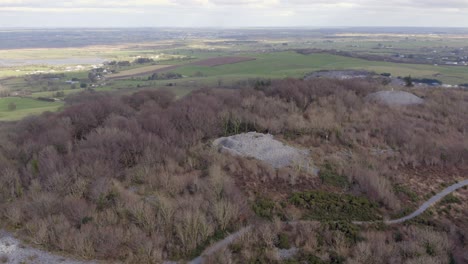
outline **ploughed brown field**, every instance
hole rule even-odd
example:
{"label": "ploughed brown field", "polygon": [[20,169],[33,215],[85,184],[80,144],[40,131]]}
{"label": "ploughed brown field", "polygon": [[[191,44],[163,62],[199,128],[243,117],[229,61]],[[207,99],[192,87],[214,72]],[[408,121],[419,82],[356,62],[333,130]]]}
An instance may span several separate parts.
{"label": "ploughed brown field", "polygon": [[199,61],[192,63],[192,65],[204,66],[213,67],[228,64],[233,64],[248,61],[256,60],[255,58],[247,57],[218,57],[216,58],[212,58]]}

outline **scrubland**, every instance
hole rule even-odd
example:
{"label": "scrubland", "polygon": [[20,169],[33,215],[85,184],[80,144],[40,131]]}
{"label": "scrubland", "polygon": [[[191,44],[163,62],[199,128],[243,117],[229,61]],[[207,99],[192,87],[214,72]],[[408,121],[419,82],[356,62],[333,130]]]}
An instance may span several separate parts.
{"label": "scrubland", "polygon": [[[274,81],[252,80],[232,89],[201,89],[179,99],[168,90],[142,91],[127,96],[87,92],[67,96],[65,111],[27,118],[15,124],[5,124],[0,131],[0,216],[7,227],[31,244],[53,251],[61,251],[83,259],[101,259],[134,263],[157,263],[166,260],[191,259],[212,243],[248,224],[259,226],[231,246],[207,260],[213,263],[273,263],[282,261],[275,252],[279,248],[297,248],[299,252],[290,262],[329,263],[448,263],[450,259],[462,258],[468,233],[466,219],[455,219],[448,214],[433,218],[426,216],[404,226],[386,227],[377,224],[365,227],[353,225],[351,221],[378,220],[405,213],[418,203],[417,193],[429,193],[434,179],[447,183],[466,177],[468,154],[468,93],[462,90],[414,89],[410,91],[425,99],[424,105],[393,107],[365,101],[367,94],[383,89],[378,83],[360,81],[316,80],[306,81],[287,79]],[[210,145],[215,138],[250,131],[270,133],[285,143],[310,150],[314,165],[322,170],[315,175],[296,167],[275,169],[259,161],[220,153]],[[295,225],[284,221],[306,220]],[[422,184],[415,188],[414,180]]]}

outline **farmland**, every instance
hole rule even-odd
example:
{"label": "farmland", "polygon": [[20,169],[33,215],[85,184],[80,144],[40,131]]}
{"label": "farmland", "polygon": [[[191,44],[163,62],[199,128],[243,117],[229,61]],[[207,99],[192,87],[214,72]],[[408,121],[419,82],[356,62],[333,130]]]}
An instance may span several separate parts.
{"label": "farmland", "polygon": [[307,73],[320,70],[345,69],[363,69],[373,71],[380,73],[388,72],[396,76],[405,76],[409,75],[420,78],[433,78],[436,76],[445,82],[453,84],[463,83],[468,81],[468,72],[466,68],[456,68],[448,66],[440,66],[409,64],[404,64],[385,62],[373,61],[326,54],[319,54],[303,55],[289,51],[285,52],[270,53],[257,55],[248,54],[251,56],[255,56],[256,60],[229,65],[222,65],[215,67],[203,67],[192,65],[182,66],[174,71],[189,76],[193,76],[196,72],[200,72],[208,76],[232,76],[241,75],[245,77],[251,77],[258,76],[271,78],[302,77]]}
{"label": "farmland", "polygon": [[156,72],[161,71],[167,70],[173,67],[172,65],[152,65],[150,66],[146,66],[122,71],[116,74],[111,74],[113,75],[108,76],[108,79],[127,79],[135,76],[148,75],[149,75]]}
{"label": "farmland", "polygon": [[[355,33],[339,30],[324,30],[320,31],[308,30],[275,31],[269,30],[231,30],[224,32],[194,30],[189,37],[182,39],[177,37],[180,33],[164,33],[165,37],[156,39],[150,38],[138,43],[118,41],[114,31],[100,31],[101,39],[90,41],[86,46],[86,36],[95,38],[95,34],[92,30],[84,33],[75,42],[70,42],[65,46],[41,47],[48,44],[38,39],[35,47],[31,46],[20,49],[10,49],[6,46],[0,48],[0,54],[3,64],[0,68],[0,93],[5,94],[24,92],[31,98],[45,97],[62,99],[71,94],[87,89],[93,89],[97,91],[119,91],[127,93],[139,89],[171,89],[181,96],[192,90],[207,86],[227,87],[244,80],[262,78],[267,79],[300,78],[312,72],[322,70],[365,70],[379,74],[390,74],[396,78],[409,76],[420,79],[436,79],[444,84],[455,85],[468,83],[468,71],[461,61],[464,57],[467,35],[456,31],[450,31],[446,34],[428,34],[423,30],[416,32],[411,30],[394,32],[391,30],[378,32],[355,29]],[[89,79],[89,73],[99,68],[106,69],[107,73],[93,79]],[[441,58],[454,61],[460,61],[460,65],[445,65]],[[144,30],[131,33],[137,40],[143,36]],[[15,119],[22,116],[11,113],[3,113]],[[132,63],[139,59],[148,59],[146,63]],[[31,112],[41,112],[43,108],[31,108]],[[111,67],[102,61],[117,63]],[[163,77],[167,74],[181,77]],[[443,40],[444,46],[440,45]]]}
{"label": "farmland", "polygon": [[[35,99],[29,98],[10,97],[8,98],[0,98],[0,121],[16,120],[21,119],[27,116],[41,113],[42,112],[49,111],[53,112],[58,110],[59,108],[63,106],[63,103],[57,102],[47,102],[39,101]],[[9,110],[8,106],[13,103],[16,107],[14,110]]]}

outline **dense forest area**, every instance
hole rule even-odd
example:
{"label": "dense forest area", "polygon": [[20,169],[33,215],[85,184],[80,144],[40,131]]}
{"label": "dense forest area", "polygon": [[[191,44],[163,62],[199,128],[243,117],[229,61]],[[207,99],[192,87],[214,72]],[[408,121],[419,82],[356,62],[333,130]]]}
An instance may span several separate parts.
{"label": "dense forest area", "polygon": [[[367,101],[365,96],[382,88],[378,84],[355,80],[286,80],[253,82],[231,89],[201,89],[177,100],[169,90],[146,90],[127,95],[87,92],[67,97],[65,111],[26,118],[17,124],[0,124],[0,217],[9,229],[14,230],[27,241],[53,251],[62,251],[84,259],[118,260],[130,263],[157,263],[166,260],[189,259],[197,255],[211,243],[248,224],[257,223],[259,227],[221,253],[209,260],[213,263],[281,263],[281,258],[272,253],[272,249],[296,247],[300,252],[296,260],[314,263],[445,263],[465,249],[468,223],[460,212],[399,227],[357,227],[349,221],[380,219],[404,213],[421,201],[414,197],[432,191],[426,188],[438,180],[449,182],[465,176],[468,168],[468,93],[462,90],[416,89],[411,91],[424,99],[425,104],[402,107],[394,107]],[[297,168],[274,169],[259,161],[220,153],[210,145],[215,138],[250,131],[269,133],[289,144],[309,149],[315,164],[321,170],[318,176]],[[351,208],[354,213],[343,216],[341,210],[325,219],[316,212],[330,208],[328,202],[336,204],[337,208]],[[312,220],[294,225],[283,224],[293,220]],[[420,183],[420,189],[412,189],[415,181]],[[425,175],[429,170],[440,179]],[[313,205],[310,196],[317,197]],[[362,206],[351,207],[356,202]]]}

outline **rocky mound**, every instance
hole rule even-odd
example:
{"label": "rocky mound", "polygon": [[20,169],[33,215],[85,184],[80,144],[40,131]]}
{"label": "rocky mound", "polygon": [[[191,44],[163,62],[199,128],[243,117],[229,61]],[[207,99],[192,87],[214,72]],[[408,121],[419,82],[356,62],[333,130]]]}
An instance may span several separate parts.
{"label": "rocky mound", "polygon": [[380,92],[373,93],[367,96],[367,99],[373,101],[389,105],[395,105],[399,106],[410,105],[415,105],[424,103],[424,100],[410,93],[402,91],[378,91]]}
{"label": "rocky mound", "polygon": [[213,142],[213,145],[217,147],[222,151],[226,151],[231,154],[236,155],[255,158],[265,162],[276,168],[286,167],[291,165],[295,165],[303,167],[309,167],[308,151],[299,149],[286,145],[281,142],[274,139],[272,135],[252,132],[248,133],[240,134],[228,137],[219,138]]}

